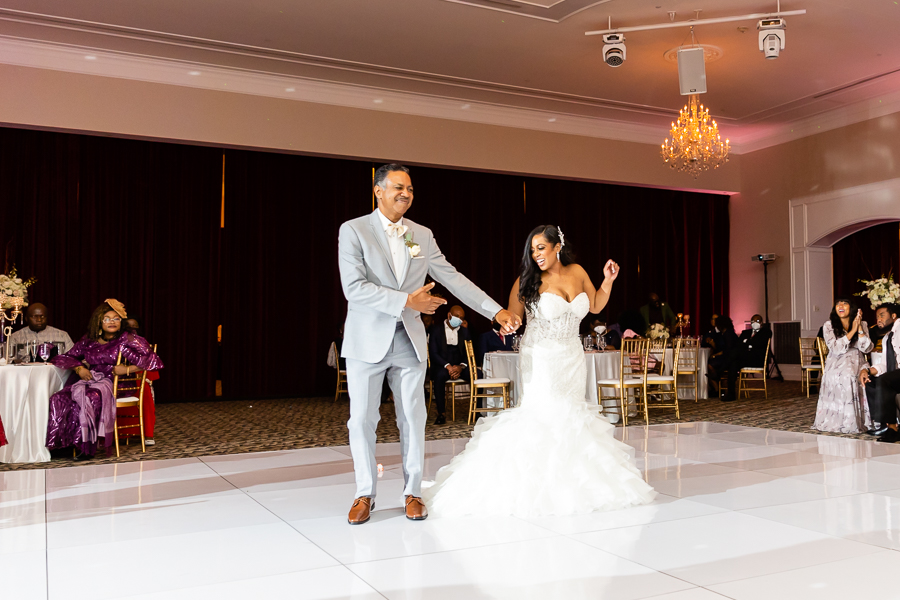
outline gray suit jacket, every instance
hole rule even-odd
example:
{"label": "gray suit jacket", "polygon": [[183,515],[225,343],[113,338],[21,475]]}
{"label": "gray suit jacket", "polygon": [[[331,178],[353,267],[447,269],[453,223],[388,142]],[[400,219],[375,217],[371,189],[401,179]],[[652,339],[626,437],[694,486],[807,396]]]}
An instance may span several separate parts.
{"label": "gray suit jacket", "polygon": [[424,285],[426,274],[429,274],[469,307],[488,318],[492,317],[503,308],[453,267],[442,254],[430,230],[404,217],[403,221],[412,235],[412,241],[421,247],[418,257],[406,259],[405,274],[395,275],[387,238],[376,210],[369,214],[343,223],[339,235],[339,266],[343,290],[348,303],[348,310],[341,353],[343,357],[374,364],[381,361],[386,355],[392,343],[398,316],[402,320],[420,361],[425,361],[427,356],[426,336],[420,313],[405,307],[408,295]]}

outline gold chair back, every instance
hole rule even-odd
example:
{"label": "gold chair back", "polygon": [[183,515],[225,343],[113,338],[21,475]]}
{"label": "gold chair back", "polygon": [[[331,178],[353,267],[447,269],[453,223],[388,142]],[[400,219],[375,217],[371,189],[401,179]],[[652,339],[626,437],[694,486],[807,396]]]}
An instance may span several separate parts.
{"label": "gold chair back", "polygon": [[[114,434],[117,458],[120,456],[119,431],[125,429],[138,429],[141,442],[142,452],[146,452],[143,415],[143,405],[146,371],[142,370],[130,375],[113,375],[113,396],[116,400],[116,409],[136,406],[138,410],[138,424],[119,426],[118,415],[114,426]],[[124,364],[121,350],[117,356],[116,367]],[[136,396],[124,396],[120,399],[121,393],[136,392]],[[156,353],[157,345],[153,345],[152,352]]]}
{"label": "gold chair back", "polygon": [[[801,378],[802,384],[808,398],[810,397],[811,391],[811,387],[814,385],[818,386],[821,382],[821,374],[823,370],[823,362],[818,341],[819,338],[809,338],[799,337],[799,343],[801,363]],[[813,374],[818,376],[814,379]]]}
{"label": "gold chair back", "polygon": [[677,366],[673,369],[675,375],[680,381],[678,387],[682,389],[690,389],[691,385],[684,385],[684,378],[690,376],[692,385],[694,390],[694,396],[695,402],[699,401],[699,391],[700,369],[699,365],[700,343],[699,339],[687,338],[678,338],[677,343],[681,345],[677,360],[674,364]]}
{"label": "gold chair back", "polygon": [[[510,397],[510,380],[503,378],[493,378],[487,379],[479,378],[473,348],[472,340],[464,340],[468,366],[472,377],[472,384],[470,388],[470,399],[468,419],[469,425],[474,422],[476,413],[498,412],[509,407]],[[478,408],[477,403],[478,399],[498,399],[502,399],[502,407],[489,407],[485,406]],[[498,391],[499,393],[489,393],[489,391]]]}
{"label": "gold chair back", "polygon": [[341,394],[345,394],[349,397],[349,391],[347,385],[347,379],[346,370],[341,370],[340,355],[337,349],[336,343],[333,341],[331,345],[331,351],[333,354],[335,362],[337,374],[337,379],[335,396],[334,401],[337,401]]}

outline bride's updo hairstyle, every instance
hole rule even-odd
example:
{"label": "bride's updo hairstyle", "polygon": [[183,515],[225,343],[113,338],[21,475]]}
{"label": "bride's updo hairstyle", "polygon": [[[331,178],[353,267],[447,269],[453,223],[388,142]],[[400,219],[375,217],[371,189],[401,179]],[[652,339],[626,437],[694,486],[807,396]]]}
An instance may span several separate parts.
{"label": "bride's updo hairstyle", "polygon": [[562,243],[559,255],[559,261],[564,266],[574,263],[575,257],[568,239],[562,240],[558,228],[553,225],[541,225],[530,232],[526,240],[522,258],[519,285],[518,299],[527,307],[534,307],[540,298],[539,289],[541,285],[541,278],[542,272],[533,259],[531,250],[533,238],[538,235],[543,235],[550,245],[554,246],[558,243]]}

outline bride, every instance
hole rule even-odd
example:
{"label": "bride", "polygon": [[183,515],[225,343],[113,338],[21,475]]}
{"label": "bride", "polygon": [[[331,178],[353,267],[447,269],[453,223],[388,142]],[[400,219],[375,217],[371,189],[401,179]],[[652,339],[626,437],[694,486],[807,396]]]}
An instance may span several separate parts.
{"label": "bride", "polygon": [[429,511],[436,516],[480,516],[511,515],[526,517],[581,514],[599,510],[608,510],[649,503],[656,495],[633,464],[633,449],[612,437],[613,425],[597,414],[597,407],[586,404],[586,366],[577,330],[586,313],[599,313],[606,305],[619,266],[610,259],[604,267],[604,282],[596,290],[584,269],[575,262],[561,230],[549,224],[532,230],[526,241],[520,275],[510,292],[509,311],[521,317],[527,312],[527,324],[520,351],[523,388],[519,395],[519,406],[479,420],[465,449],[438,472],[434,485],[422,492]]}

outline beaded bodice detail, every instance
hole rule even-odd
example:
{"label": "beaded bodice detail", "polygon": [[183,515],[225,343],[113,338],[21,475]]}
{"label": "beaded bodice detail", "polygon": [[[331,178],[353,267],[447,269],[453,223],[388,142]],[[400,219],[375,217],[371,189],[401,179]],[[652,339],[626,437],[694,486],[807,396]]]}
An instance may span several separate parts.
{"label": "beaded bodice detail", "polygon": [[530,307],[526,309],[528,320],[522,343],[526,345],[533,345],[545,339],[577,341],[580,323],[589,310],[590,302],[587,294],[583,292],[579,294],[570,302],[559,295],[544,291],[533,311]]}

